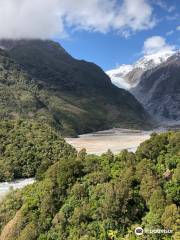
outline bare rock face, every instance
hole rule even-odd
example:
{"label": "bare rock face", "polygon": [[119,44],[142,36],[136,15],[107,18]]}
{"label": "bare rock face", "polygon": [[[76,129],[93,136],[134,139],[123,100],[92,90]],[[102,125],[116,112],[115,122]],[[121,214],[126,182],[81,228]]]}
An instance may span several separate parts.
{"label": "bare rock face", "polygon": [[155,68],[147,71],[142,75],[140,83],[134,88],[130,90],[136,97],[144,106],[148,111],[150,113],[154,116],[159,120],[172,121],[180,121],[180,53],[177,53],[171,57],[167,59],[167,61],[161,64]]}
{"label": "bare rock face", "polygon": [[134,69],[126,75],[124,79],[126,80],[131,87],[136,86],[138,84],[139,80],[143,74],[144,73],[144,69],[143,69],[139,67],[140,68],[136,68]]}

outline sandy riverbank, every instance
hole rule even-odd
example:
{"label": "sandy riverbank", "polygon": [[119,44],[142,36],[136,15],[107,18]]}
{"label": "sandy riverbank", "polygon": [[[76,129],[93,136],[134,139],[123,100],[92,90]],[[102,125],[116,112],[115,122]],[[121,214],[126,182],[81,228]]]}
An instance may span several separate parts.
{"label": "sandy riverbank", "polygon": [[150,138],[150,133],[151,135],[152,131],[140,131],[136,130],[120,129],[112,129],[110,130],[102,131],[94,133],[81,135],[77,138],[66,138],[66,141],[77,149],[78,151],[82,149],[82,148],[86,148],[87,152],[91,154],[101,154],[105,152],[110,148],[112,152],[117,153],[124,149],[128,149],[130,151],[135,151],[139,145],[141,143],[146,140]]}

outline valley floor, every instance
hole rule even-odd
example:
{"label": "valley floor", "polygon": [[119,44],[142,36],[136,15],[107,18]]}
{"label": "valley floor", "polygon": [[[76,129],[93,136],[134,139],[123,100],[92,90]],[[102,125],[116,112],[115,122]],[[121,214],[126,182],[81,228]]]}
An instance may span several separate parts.
{"label": "valley floor", "polygon": [[114,129],[110,129],[110,130],[95,132],[97,133],[85,134],[81,135],[77,138],[66,138],[66,141],[77,149],[78,151],[82,149],[82,148],[86,148],[88,154],[97,154],[99,155],[105,152],[109,149],[114,153],[118,153],[124,149],[135,152],[140,143],[141,143],[146,140],[149,139],[152,132],[158,132],[158,133],[166,131],[165,129],[156,129],[153,131],[145,131],[133,130],[116,128]]}
{"label": "valley floor", "polygon": [[[102,131],[86,134],[81,135],[80,134],[78,138],[66,138],[65,140],[79,151],[83,148],[85,148],[88,154],[95,154],[100,155],[105,152],[109,149],[114,153],[118,153],[123,150],[126,149],[130,151],[135,152],[140,143],[144,142],[145,140],[149,139],[152,132],[156,132],[159,133],[167,131],[167,129],[163,128],[156,129],[152,131],[144,131],[127,129],[115,128],[108,130]],[[19,180],[12,182],[4,182],[0,183],[0,200],[4,196],[9,192],[12,187],[15,191],[15,189],[22,188],[27,185],[32,184],[35,180],[30,178],[31,179],[25,179]]]}

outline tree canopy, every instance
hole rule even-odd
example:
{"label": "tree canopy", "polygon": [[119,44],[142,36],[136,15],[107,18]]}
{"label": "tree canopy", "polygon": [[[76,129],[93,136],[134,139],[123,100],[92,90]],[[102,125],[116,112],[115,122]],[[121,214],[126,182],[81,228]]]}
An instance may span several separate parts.
{"label": "tree canopy", "polygon": [[[115,156],[110,150],[100,156],[86,154],[85,148],[77,155],[72,147],[68,146],[61,140],[65,150],[66,154],[62,155],[57,154],[59,147],[53,148],[56,157],[45,167],[46,171],[37,182],[20,190],[10,193],[2,202],[0,206],[0,220],[1,238],[8,240],[95,240],[125,239],[132,240],[137,239],[133,230],[139,225],[144,229],[166,229],[172,230],[172,234],[144,234],[140,239],[157,240],[155,239],[168,240],[173,239],[178,240],[178,234],[180,194],[180,184],[179,179],[180,163],[180,133],[169,132],[159,135],[153,134],[151,138],[140,145],[135,154],[125,150]],[[53,142],[53,146],[57,146],[57,135],[46,136]],[[24,124],[20,123],[21,131]],[[38,143],[44,145],[44,140]],[[43,133],[41,133],[38,138],[42,137]],[[30,124],[31,128],[35,125]],[[46,157],[42,159],[45,161]]]}

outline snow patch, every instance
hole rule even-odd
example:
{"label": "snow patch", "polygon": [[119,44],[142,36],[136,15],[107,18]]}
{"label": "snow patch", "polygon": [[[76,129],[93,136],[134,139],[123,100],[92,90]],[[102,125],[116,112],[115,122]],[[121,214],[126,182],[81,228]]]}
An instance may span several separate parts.
{"label": "snow patch", "polygon": [[[128,65],[124,64],[114,69],[110,70],[106,72],[109,77],[110,77],[113,84],[121,88],[128,89],[137,86],[140,80],[140,76],[147,70],[151,69],[159,65],[164,62],[170,57],[176,53],[176,52],[172,50],[170,51],[162,51],[152,54],[148,55],[144,55],[144,57],[140,58],[138,61],[131,65]],[[137,79],[135,79],[131,76],[129,75],[133,72],[133,70],[135,75],[136,71],[142,71],[142,73],[138,75]],[[132,80],[133,78],[133,82]]]}

